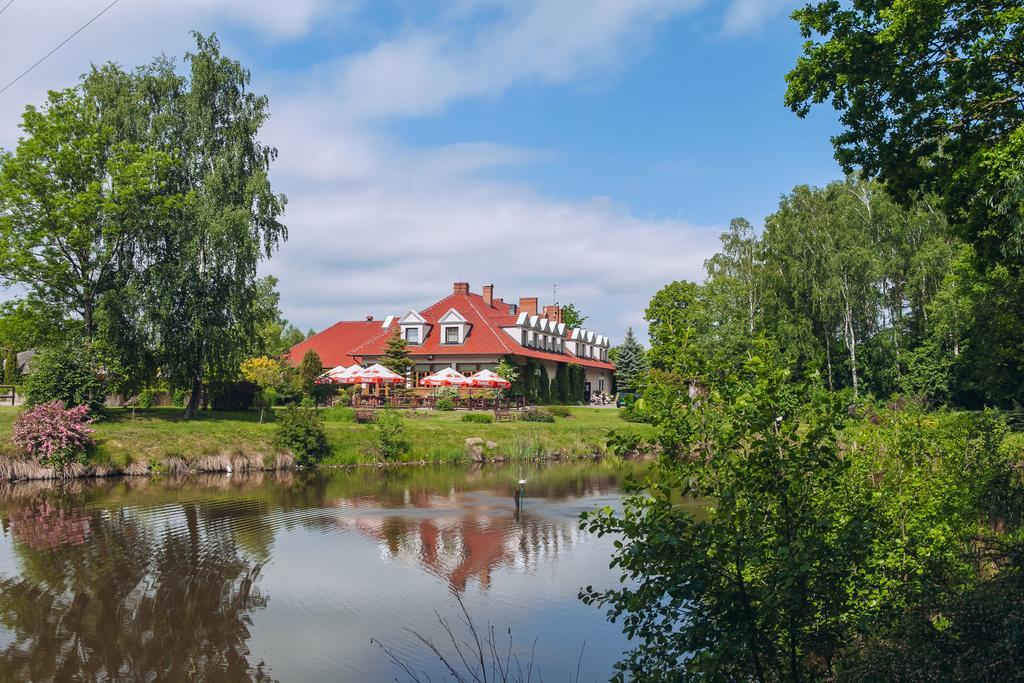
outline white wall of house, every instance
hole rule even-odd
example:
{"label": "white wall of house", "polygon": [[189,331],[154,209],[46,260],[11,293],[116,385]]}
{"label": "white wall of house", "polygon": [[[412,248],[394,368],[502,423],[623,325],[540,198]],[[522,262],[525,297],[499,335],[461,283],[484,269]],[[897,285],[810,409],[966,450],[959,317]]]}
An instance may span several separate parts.
{"label": "white wall of house", "polygon": [[612,375],[611,371],[597,368],[585,367],[585,373],[586,381],[590,383],[591,392],[599,392],[610,393],[612,389]]}

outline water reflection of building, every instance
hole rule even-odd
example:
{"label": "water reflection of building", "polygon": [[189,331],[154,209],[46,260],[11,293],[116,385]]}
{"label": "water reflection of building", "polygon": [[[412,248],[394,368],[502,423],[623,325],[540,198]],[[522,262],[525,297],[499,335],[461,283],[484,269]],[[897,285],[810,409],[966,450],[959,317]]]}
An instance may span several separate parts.
{"label": "water reflection of building", "polygon": [[378,542],[382,553],[387,558],[416,564],[447,581],[454,590],[462,591],[473,578],[477,579],[481,587],[488,588],[495,569],[506,567],[522,572],[531,572],[546,561],[554,558],[563,550],[577,543],[583,535],[574,519],[558,519],[527,511],[516,511],[510,499],[486,499],[481,502],[456,494],[456,500],[423,495],[407,497],[412,506],[401,510],[366,510],[370,501],[364,498],[360,501],[364,510],[348,510],[337,522],[342,526]]}

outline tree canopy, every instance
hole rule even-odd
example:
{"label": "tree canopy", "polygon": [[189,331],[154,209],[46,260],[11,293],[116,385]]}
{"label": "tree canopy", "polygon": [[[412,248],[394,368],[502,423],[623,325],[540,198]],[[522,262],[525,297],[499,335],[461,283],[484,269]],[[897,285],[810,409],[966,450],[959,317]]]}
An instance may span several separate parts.
{"label": "tree canopy", "polygon": [[216,37],[195,33],[196,49],[186,54],[184,73],[166,56],[131,72],[111,63],[93,67],[76,86],[50,93],[44,108],[27,107],[22,122],[23,135],[14,151],[0,154],[0,276],[3,284],[19,284],[30,292],[25,304],[43,312],[38,319],[59,321],[60,333],[31,343],[55,347],[80,327],[93,355],[126,392],[159,375],[173,386],[190,392],[185,416],[195,415],[206,385],[237,380],[241,359],[261,353],[280,354],[302,335],[280,318],[273,279],[257,280],[256,268],[288,235],[280,219],[286,198],[273,192],[267,175],[277,150],[260,142],[259,133],[268,116],[268,99],[249,90],[250,73],[238,62],[223,55]]}
{"label": "tree canopy", "polygon": [[583,325],[589,317],[584,315],[574,304],[570,303],[561,307],[562,320],[569,328],[576,329],[582,328]]}
{"label": "tree canopy", "polygon": [[843,131],[833,138],[837,158],[846,170],[881,177],[898,198],[907,200],[915,193],[930,192],[941,198],[946,214],[986,261],[1009,260],[1020,266],[1024,261],[1024,211],[1024,89],[1024,9],[1017,0],[920,0],[843,3],[827,0],[812,2],[793,13],[806,40],[802,55],[787,78],[786,104],[803,117],[813,105],[828,101],[840,112]]}

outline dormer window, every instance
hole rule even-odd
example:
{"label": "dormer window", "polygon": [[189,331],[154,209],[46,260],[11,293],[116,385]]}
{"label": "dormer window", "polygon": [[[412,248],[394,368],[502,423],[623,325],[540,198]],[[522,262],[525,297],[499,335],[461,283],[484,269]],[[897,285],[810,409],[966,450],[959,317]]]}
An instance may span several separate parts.
{"label": "dormer window", "polygon": [[472,326],[466,318],[455,308],[451,308],[437,321],[442,330],[442,344],[464,344],[470,333]]}
{"label": "dormer window", "polygon": [[423,343],[427,335],[428,326],[426,320],[419,314],[413,310],[410,310],[400,318],[398,322],[401,329],[402,338],[409,344],[413,344],[418,345]]}

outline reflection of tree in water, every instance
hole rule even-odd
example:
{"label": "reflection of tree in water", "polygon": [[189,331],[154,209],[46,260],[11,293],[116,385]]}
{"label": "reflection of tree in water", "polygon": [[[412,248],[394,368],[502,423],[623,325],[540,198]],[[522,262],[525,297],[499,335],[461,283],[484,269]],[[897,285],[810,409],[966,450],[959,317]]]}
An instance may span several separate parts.
{"label": "reflection of tree in water", "polygon": [[[19,577],[0,579],[0,620],[15,640],[0,652],[0,678],[7,680],[114,680],[119,681],[158,680],[263,681],[270,679],[262,664],[250,665],[247,646],[252,611],[266,606],[267,599],[255,586],[262,566],[241,552],[228,523],[202,519],[193,503],[161,509],[155,520],[123,509],[84,509],[79,501],[54,496],[52,501],[33,500],[18,510],[10,508],[10,522],[23,569]],[[64,510],[63,520],[76,534],[84,521],[88,543],[51,545],[53,538],[70,532],[53,531],[53,524],[18,523],[44,503]]]}

